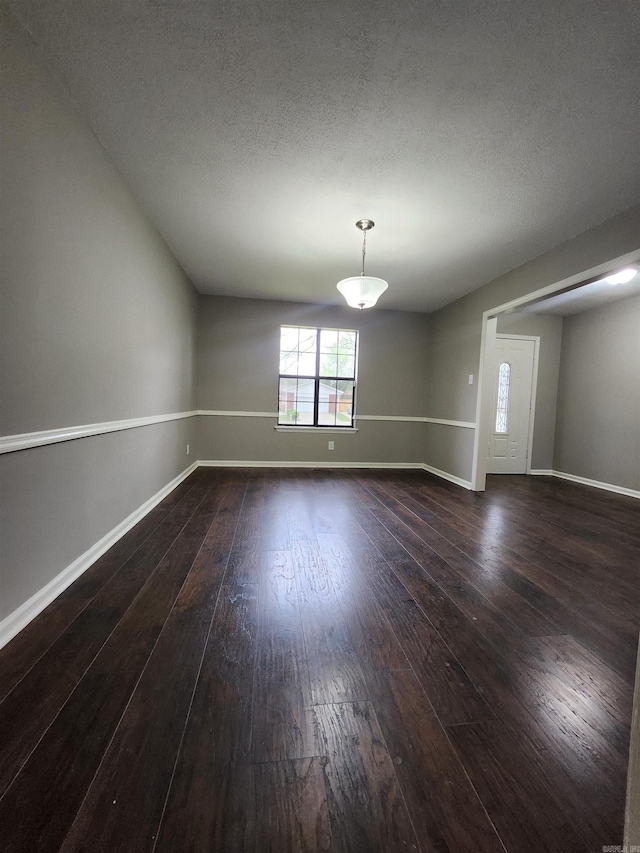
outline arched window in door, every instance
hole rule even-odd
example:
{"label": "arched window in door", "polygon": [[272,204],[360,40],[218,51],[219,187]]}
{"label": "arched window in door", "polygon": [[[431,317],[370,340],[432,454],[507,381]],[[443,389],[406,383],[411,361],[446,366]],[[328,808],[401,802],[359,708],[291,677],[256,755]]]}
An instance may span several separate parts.
{"label": "arched window in door", "polygon": [[498,377],[497,404],[495,431],[497,433],[506,433],[508,430],[508,418],[511,368],[508,362],[504,362],[499,366]]}

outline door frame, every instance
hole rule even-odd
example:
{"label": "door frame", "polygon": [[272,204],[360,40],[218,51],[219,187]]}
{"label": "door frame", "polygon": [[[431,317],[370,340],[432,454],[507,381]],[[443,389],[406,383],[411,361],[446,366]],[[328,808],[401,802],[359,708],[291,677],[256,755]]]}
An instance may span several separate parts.
{"label": "door frame", "polygon": [[[526,459],[526,468],[525,473],[528,475],[531,471],[531,458],[533,443],[535,412],[539,360],[540,336],[511,334],[505,333],[495,333],[494,339],[530,340],[534,342],[534,346],[531,394],[529,404],[529,418],[527,436]],[[492,410],[492,396],[495,389],[491,387],[490,404]],[[491,424],[492,414],[490,409],[490,416],[489,428]]]}
{"label": "door frame", "polygon": [[473,491],[484,491],[486,484],[486,453],[482,452],[487,446],[491,403],[491,362],[494,340],[497,333],[497,317],[501,314],[514,312],[527,305],[542,301],[551,296],[570,291],[598,280],[622,266],[640,261],[640,249],[638,249],[545,287],[534,291],[485,311],[482,316],[480,353],[479,362],[471,485]]}

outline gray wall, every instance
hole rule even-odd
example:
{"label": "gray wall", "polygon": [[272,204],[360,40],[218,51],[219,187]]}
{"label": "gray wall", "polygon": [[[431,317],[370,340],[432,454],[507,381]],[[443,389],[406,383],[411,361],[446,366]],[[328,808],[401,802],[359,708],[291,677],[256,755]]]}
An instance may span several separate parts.
{"label": "gray wall", "polygon": [[[198,315],[198,408],[206,410],[277,412],[279,335],[281,324],[356,329],[361,332],[356,403],[356,414],[421,417],[425,414],[425,369],[428,335],[428,317],[421,314],[381,310],[362,312],[347,308],[225,297],[200,296]],[[282,434],[274,429],[275,418],[201,417],[199,425],[199,450],[201,459],[357,462],[422,462],[422,425],[418,423],[358,421],[358,433],[339,435]],[[327,451],[328,438],[335,441],[335,451]]]}
{"label": "gray wall", "polygon": [[563,320],[561,316],[546,314],[535,314],[514,313],[501,315],[497,319],[497,330],[499,334],[528,335],[540,337],[540,343],[533,438],[531,468],[552,470],[553,464],[557,398],[562,338]]}
{"label": "gray wall", "polygon": [[[468,421],[475,421],[477,382],[472,386],[467,385],[467,376],[471,373],[477,376],[479,365],[482,315],[485,311],[638,249],[640,245],[640,205],[580,235],[446,306],[430,316],[427,416]],[[453,471],[458,464],[456,448],[460,441],[457,427],[445,427],[446,436],[440,438],[437,449],[427,442],[424,462],[446,471]],[[471,456],[461,477],[471,479]]]}
{"label": "gray wall", "polygon": [[640,491],[640,297],[634,297],[565,318],[559,384],[554,464],[556,470]]}
{"label": "gray wall", "polygon": [[[194,409],[195,291],[111,162],[62,89],[44,67],[26,36],[0,15],[2,47],[2,199],[0,223],[2,246],[1,414],[4,435]],[[7,454],[0,457],[0,476],[6,492],[1,523],[0,621],[189,465],[185,445],[195,437],[195,418]]]}

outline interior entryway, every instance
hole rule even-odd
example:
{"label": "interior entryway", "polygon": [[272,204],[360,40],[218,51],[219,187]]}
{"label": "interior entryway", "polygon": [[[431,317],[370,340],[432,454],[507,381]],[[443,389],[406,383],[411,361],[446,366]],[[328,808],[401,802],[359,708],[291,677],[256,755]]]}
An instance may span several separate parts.
{"label": "interior entryway", "polygon": [[510,474],[523,474],[527,472],[527,463],[530,453],[530,428],[533,417],[534,374],[536,358],[536,339],[520,336],[496,335],[493,353],[491,423],[488,450],[487,473]]}

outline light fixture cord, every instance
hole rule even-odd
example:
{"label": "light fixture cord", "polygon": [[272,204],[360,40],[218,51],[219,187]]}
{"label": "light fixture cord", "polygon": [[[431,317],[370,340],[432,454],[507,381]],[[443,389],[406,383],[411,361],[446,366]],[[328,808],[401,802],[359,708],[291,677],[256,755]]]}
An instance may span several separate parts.
{"label": "light fixture cord", "polygon": [[365,229],[363,232],[362,261],[362,276],[365,277],[365,267],[366,245],[366,236],[367,232]]}

